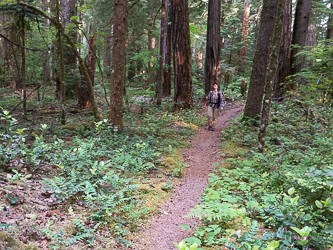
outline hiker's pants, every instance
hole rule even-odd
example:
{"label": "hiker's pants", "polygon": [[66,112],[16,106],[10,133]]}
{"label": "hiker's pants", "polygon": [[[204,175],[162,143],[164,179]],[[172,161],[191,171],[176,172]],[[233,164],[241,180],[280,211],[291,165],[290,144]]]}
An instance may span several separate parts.
{"label": "hiker's pants", "polygon": [[210,106],[209,105],[207,114],[208,116],[208,126],[213,127],[211,128],[215,128],[215,126],[216,120],[219,115],[219,113],[220,109],[218,108],[213,108]]}

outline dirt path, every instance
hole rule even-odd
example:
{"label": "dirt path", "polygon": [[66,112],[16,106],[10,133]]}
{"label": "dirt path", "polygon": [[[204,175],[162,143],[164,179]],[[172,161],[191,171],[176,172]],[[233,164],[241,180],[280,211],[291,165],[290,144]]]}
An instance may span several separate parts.
{"label": "dirt path", "polygon": [[217,120],[215,132],[207,131],[206,127],[199,132],[191,142],[193,147],[188,149],[183,155],[187,162],[190,166],[184,175],[182,182],[176,186],[170,199],[161,207],[160,212],[156,218],[153,218],[149,225],[142,233],[141,241],[135,245],[135,249],[142,250],[170,250],[177,249],[173,243],[181,241],[184,238],[191,237],[189,230],[183,231],[179,226],[183,224],[188,224],[192,228],[200,223],[199,219],[183,218],[199,201],[199,195],[203,192],[208,180],[208,174],[213,171],[212,163],[221,161],[220,151],[218,147],[221,143],[220,136],[220,132],[225,129],[227,124],[230,119],[236,116],[239,112],[243,110],[243,106],[236,106],[232,105],[225,108],[222,115]]}

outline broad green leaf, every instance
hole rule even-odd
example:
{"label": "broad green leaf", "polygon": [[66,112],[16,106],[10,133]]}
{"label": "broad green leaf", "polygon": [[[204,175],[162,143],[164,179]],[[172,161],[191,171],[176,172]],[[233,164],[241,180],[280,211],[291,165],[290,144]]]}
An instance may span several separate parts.
{"label": "broad green leaf", "polygon": [[288,190],[288,194],[290,195],[294,194],[295,190],[295,188],[293,187]]}
{"label": "broad green leaf", "polygon": [[181,226],[180,224],[180,228],[183,230],[187,230],[192,228],[187,224],[183,224]]}
{"label": "broad green leaf", "polygon": [[316,199],[315,203],[318,208],[322,209],[323,206],[321,202],[317,200]]}

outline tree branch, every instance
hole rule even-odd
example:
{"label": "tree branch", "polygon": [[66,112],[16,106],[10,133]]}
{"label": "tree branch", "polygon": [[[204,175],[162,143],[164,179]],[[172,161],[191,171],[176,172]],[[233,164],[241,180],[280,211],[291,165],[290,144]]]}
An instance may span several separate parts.
{"label": "tree branch", "polygon": [[10,40],[10,39],[5,36],[1,34],[0,33],[0,37],[4,38],[4,39],[10,43],[20,47],[27,50],[36,51],[43,51],[42,49],[30,48],[23,46],[20,44]]}

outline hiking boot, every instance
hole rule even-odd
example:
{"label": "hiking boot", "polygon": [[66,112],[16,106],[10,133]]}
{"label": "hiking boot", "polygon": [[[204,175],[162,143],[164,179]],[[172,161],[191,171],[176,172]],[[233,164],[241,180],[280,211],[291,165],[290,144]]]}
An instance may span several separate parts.
{"label": "hiking boot", "polygon": [[208,126],[207,130],[211,130],[211,128],[212,127]]}
{"label": "hiking boot", "polygon": [[211,127],[210,130],[211,131],[215,131],[215,129]]}

